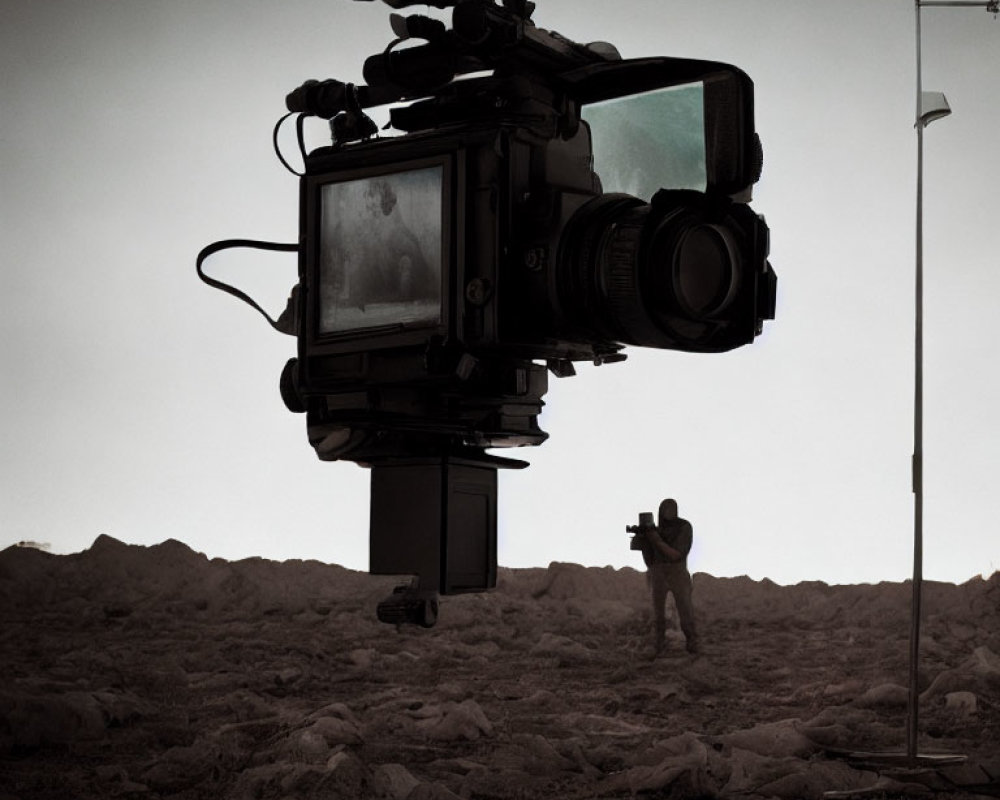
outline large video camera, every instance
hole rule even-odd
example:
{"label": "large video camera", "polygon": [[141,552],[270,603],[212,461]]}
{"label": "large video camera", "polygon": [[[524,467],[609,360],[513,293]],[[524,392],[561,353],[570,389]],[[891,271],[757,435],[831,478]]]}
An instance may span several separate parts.
{"label": "large video camera", "polygon": [[[305,413],[308,439],[321,460],[349,460],[372,468],[371,572],[417,575],[420,588],[445,594],[491,588],[496,580],[496,470],[526,463],[486,453],[491,448],[539,445],[548,437],[537,425],[549,374],[572,376],[576,360],[602,364],[625,360],[623,345],[718,353],[751,343],[774,313],[776,279],[768,261],[768,227],[747,205],[763,161],[753,121],[753,84],[742,71],[723,63],[671,58],[621,59],[613,45],[580,44],[534,26],[526,0],[436,0],[437,8],[452,8],[451,27],[425,16],[390,16],[397,40],[364,63],[365,86],[333,80],[307,82],[287,96],[288,111],[299,115],[299,144],[305,164],[300,193],[299,282],[279,327],[297,336],[298,352],[281,373],[281,394],[289,410]],[[302,138],[301,116],[329,118],[333,144],[307,152]],[[390,126],[403,135],[381,136],[363,109],[392,103]],[[397,9],[416,0],[384,0]]]}

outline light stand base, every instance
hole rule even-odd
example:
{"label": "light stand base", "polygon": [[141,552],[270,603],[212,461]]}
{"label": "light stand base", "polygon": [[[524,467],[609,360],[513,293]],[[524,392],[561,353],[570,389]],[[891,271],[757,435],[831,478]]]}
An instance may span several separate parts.
{"label": "light stand base", "polygon": [[[828,754],[848,762],[853,767],[877,772],[882,780],[887,779],[901,783],[919,784],[922,792],[946,790],[957,791],[968,791],[969,787],[956,784],[937,770],[966,764],[967,756],[953,753],[920,753],[913,755],[903,752],[828,751]],[[823,792],[824,800],[850,800],[850,798],[883,797],[892,792],[881,779],[872,786],[848,790]]]}

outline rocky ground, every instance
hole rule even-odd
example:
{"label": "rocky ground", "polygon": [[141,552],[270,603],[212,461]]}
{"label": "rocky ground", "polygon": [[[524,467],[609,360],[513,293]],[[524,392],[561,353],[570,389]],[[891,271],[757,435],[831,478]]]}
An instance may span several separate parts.
{"label": "rocky ground", "polygon": [[1000,574],[960,585],[925,583],[920,680],[920,750],[966,755],[965,763],[913,769],[856,754],[905,750],[910,590],[908,584],[779,586],[766,582],[695,575],[695,595],[703,652],[689,657],[677,632],[665,657],[648,659],[651,629],[642,573],[553,563],[548,569],[502,571],[496,592],[443,599],[436,628],[396,628],[376,622],[373,609],[396,582],[315,562],[209,561],[175,540],[146,549],[102,536],[84,553],[58,557],[29,547],[0,551],[0,798],[390,798],[397,800],[524,798],[821,798],[828,792],[882,797],[935,792],[941,797],[1000,794]]}

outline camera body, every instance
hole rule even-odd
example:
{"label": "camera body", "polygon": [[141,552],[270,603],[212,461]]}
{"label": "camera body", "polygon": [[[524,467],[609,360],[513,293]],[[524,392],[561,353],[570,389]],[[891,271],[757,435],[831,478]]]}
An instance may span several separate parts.
{"label": "camera body", "polygon": [[[575,360],[604,364],[623,360],[627,344],[701,352],[720,352],[750,343],[773,314],[775,279],[768,263],[768,226],[743,201],[759,171],[752,128],[752,85],[742,72],[723,64],[677,59],[641,59],[597,64],[547,83],[522,77],[472,79],[431,100],[393,110],[392,127],[411,131],[400,137],[337,143],[306,155],[300,202],[300,269],[297,313],[298,357],[286,366],[281,391],[290,410],[307,412],[308,437],[321,459],[374,463],[382,458],[437,453],[444,442],[462,451],[541,444],[547,435],[537,426],[549,375],[572,376]],[[594,125],[605,139],[624,123],[600,114],[602,107],[624,98],[659,96],[663,112],[678,103],[677,84],[695,91],[703,190],[663,187],[648,202],[624,192],[607,192],[597,170],[589,109],[596,108]],[[615,167],[605,148],[604,163]]]}

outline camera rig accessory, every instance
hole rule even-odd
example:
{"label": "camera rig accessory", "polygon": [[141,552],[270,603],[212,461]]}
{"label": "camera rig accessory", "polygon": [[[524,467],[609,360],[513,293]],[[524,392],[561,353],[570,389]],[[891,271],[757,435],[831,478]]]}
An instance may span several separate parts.
{"label": "camera rig accessory", "polygon": [[[510,78],[544,83],[577,68],[621,59],[616,49],[608,43],[579,44],[554,33],[537,28],[531,20],[534,4],[517,0],[505,0],[500,6],[490,0],[442,0],[431,4],[440,9],[453,8],[451,30],[440,21],[423,15],[390,15],[391,26],[396,37],[383,52],[367,58],[362,71],[368,85],[353,87],[338,80],[308,80],[285,98],[288,111],[332,119],[348,110],[354,99],[363,108],[433,96],[433,100],[414,109],[393,109],[392,127],[410,132],[439,126],[449,120],[466,121],[473,117],[510,111],[507,105]],[[460,76],[490,71],[493,77],[472,79],[471,85],[454,80]],[[385,0],[394,9],[416,4]],[[401,43],[422,40],[426,44],[397,48]]]}

